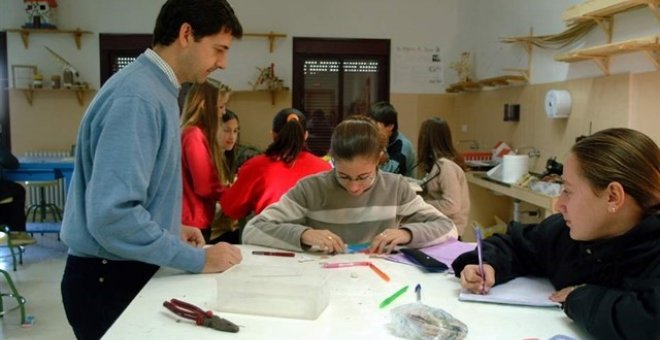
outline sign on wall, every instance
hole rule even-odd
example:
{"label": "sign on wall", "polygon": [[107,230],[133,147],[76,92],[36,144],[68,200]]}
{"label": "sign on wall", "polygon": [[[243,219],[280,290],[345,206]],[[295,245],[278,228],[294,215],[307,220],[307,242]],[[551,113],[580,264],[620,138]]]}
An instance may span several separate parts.
{"label": "sign on wall", "polygon": [[410,46],[400,45],[393,48],[392,77],[392,92],[415,93],[440,93],[444,91],[443,64],[440,52],[440,47],[436,46]]}

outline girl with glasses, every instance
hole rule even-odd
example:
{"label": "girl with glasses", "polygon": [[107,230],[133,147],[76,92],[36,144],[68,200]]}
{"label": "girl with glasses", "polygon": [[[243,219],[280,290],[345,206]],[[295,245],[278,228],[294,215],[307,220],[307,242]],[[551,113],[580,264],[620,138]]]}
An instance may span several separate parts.
{"label": "girl with glasses", "polygon": [[370,252],[384,253],[392,251],[395,246],[404,245],[415,248],[429,246],[458,236],[454,223],[432,206],[428,204],[410,188],[408,181],[403,176],[378,171],[378,166],[382,162],[387,139],[372,119],[363,116],[354,116],[338,124],[332,135],[330,153],[335,166],[335,170],[304,178],[276,203],[270,206],[248,222],[243,233],[243,242],[296,251],[315,249],[326,253],[345,252],[347,244],[370,243]]}

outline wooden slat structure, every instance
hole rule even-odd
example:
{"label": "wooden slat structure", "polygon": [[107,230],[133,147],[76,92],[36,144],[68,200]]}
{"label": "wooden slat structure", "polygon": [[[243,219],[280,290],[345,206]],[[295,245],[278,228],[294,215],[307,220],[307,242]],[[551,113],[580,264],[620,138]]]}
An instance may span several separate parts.
{"label": "wooden slat structure", "polygon": [[480,80],[479,83],[484,86],[494,87],[499,86],[506,86],[518,84],[527,82],[526,77],[521,75],[504,75],[500,76],[494,77]]}
{"label": "wooden slat structure", "polygon": [[574,62],[586,60],[592,60],[597,64],[606,75],[609,74],[609,62],[610,56],[617,54],[637,52],[642,51],[646,53],[657,69],[660,69],[660,35],[654,35],[641,38],[631,39],[625,41],[590,47],[572,51],[567,53],[555,56],[555,60],[565,62]]}
{"label": "wooden slat structure", "polygon": [[523,75],[503,75],[490,78],[487,78],[480,80],[464,82],[460,82],[452,84],[444,90],[448,93],[457,93],[467,91],[479,91],[486,87],[499,87],[517,85],[521,85],[527,83],[528,79]]}
{"label": "wooden slat structure", "polygon": [[603,18],[613,16],[613,15],[636,7],[647,6],[655,15],[660,20],[660,13],[658,8],[660,5],[660,0],[590,0],[570,7],[562,13],[562,20],[568,24],[571,24],[587,20],[596,20],[599,18]]}

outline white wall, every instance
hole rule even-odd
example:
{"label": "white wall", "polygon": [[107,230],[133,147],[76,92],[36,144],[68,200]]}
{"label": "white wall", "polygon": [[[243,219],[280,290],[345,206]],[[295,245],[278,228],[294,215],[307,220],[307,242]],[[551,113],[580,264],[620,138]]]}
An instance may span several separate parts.
{"label": "white wall", "polygon": [[[528,36],[531,27],[534,35],[549,35],[561,32],[567,28],[561,18],[562,13],[570,6],[585,2],[578,0],[514,0],[498,1],[476,0],[461,0],[458,5],[460,38],[449,56],[450,60],[458,60],[462,51],[473,52],[476,78],[481,79],[511,73],[504,70],[506,68],[526,68],[528,64],[527,54],[520,45],[499,43],[501,37]],[[531,83],[546,83],[571,79],[603,76],[600,70],[591,60],[571,64],[553,61],[555,55],[575,49],[607,43],[606,35],[602,29],[596,27],[574,45],[559,49],[549,49],[533,48]],[[660,23],[648,8],[644,7],[627,12],[614,15],[613,42],[642,37],[653,34],[660,34]],[[612,57],[610,69],[611,74],[626,72],[643,72],[655,70],[654,66],[642,52]],[[451,73],[449,82],[456,81],[455,74]]]}
{"label": "white wall", "polygon": [[[271,31],[288,35],[285,39],[277,39],[274,53],[269,53],[267,39],[246,37],[232,46],[228,70],[211,75],[237,90],[250,88],[249,81],[256,79],[256,68],[275,63],[276,75],[283,79],[286,86],[291,86],[292,37],[338,37],[391,39],[392,49],[400,45],[425,46],[440,46],[442,54],[451,51],[457,35],[457,1],[419,0],[412,2],[404,0],[283,0],[279,1],[241,0],[231,2],[246,32],[253,33],[267,33]],[[80,70],[82,81],[88,81],[94,89],[99,87],[98,42],[98,33],[148,33],[152,31],[157,13],[163,1],[143,0],[59,0],[58,27],[63,29],[83,28],[94,33],[84,36],[82,49],[77,51],[70,35],[31,34],[29,50],[24,48],[17,33],[8,33],[8,64],[37,64],[47,80],[51,75],[60,73],[60,65],[42,46],[47,45],[68,60]],[[0,0],[0,29],[18,28],[24,23],[23,2],[15,0]],[[414,87],[391,84],[391,92],[418,93]]]}
{"label": "white wall", "polygon": [[[479,0],[285,0],[273,1],[251,0],[234,0],[232,4],[246,32],[259,33],[272,31],[287,34],[286,39],[277,39],[274,53],[268,53],[267,39],[247,37],[233,45],[228,70],[212,75],[238,90],[251,88],[248,83],[256,77],[256,68],[275,63],[276,73],[289,87],[291,83],[292,37],[338,37],[391,39],[393,52],[398,46],[439,47],[444,69],[444,84],[434,89],[409,83],[398,83],[393,76],[391,87],[392,93],[439,93],[449,84],[457,80],[455,72],[449,68],[450,63],[458,60],[462,51],[471,51],[474,57],[474,71],[477,79],[506,74],[505,68],[526,68],[528,61],[526,53],[519,45],[499,43],[500,38],[527,35],[532,26],[535,35],[558,33],[566,28],[560,16],[567,7],[583,2],[578,0],[513,0],[501,1]],[[162,1],[146,0],[59,0],[58,26],[63,29],[80,28],[94,32],[83,37],[83,49],[77,50],[70,35],[35,34],[30,36],[30,48],[25,50],[17,33],[8,33],[8,64],[37,64],[47,80],[53,74],[60,74],[60,65],[42,46],[49,46],[79,68],[82,79],[98,89],[99,79],[98,33],[150,33]],[[532,63],[532,84],[603,75],[591,61],[569,64],[553,61],[553,55],[579,47],[605,43],[605,35],[601,29],[595,29],[577,44],[560,50],[534,48]],[[615,16],[614,41],[660,33],[660,24],[646,7]],[[653,71],[654,67],[642,53],[614,56],[611,66],[611,73]],[[0,29],[17,28],[24,24],[23,2],[16,0],[0,0]],[[392,76],[406,62],[392,57]]]}

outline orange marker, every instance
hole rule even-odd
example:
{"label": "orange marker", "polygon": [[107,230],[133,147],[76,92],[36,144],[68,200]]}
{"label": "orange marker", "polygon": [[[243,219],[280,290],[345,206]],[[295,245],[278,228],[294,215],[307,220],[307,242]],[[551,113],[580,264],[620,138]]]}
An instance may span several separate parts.
{"label": "orange marker", "polygon": [[390,277],[385,273],[377,267],[372,263],[369,263],[369,267],[379,276],[385,281],[388,282],[390,281]]}

